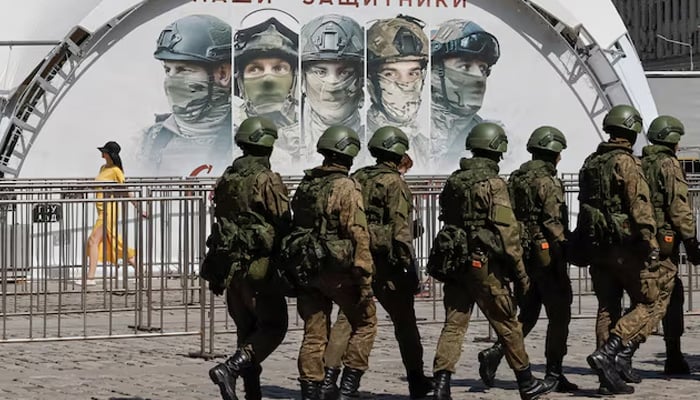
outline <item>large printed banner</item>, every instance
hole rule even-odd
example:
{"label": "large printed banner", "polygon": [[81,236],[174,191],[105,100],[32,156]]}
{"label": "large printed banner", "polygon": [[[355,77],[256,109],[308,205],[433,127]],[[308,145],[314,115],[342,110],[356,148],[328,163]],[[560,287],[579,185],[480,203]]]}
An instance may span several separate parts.
{"label": "large printed banner", "polygon": [[470,129],[482,120],[502,124],[509,136],[509,150],[502,164],[504,173],[512,170],[529,157],[524,147],[530,132],[540,125],[558,126],[570,139],[570,158],[565,152],[562,170],[575,173],[586,152],[592,150],[600,139],[588,111],[597,95],[585,72],[570,75],[575,56],[542,17],[513,0],[198,0],[151,18],[117,42],[76,82],[44,128],[25,163],[21,176],[92,176],[102,161],[95,148],[112,139],[121,145],[125,172],[129,176],[184,176],[202,164],[212,164],[217,175],[239,154],[233,138],[237,126],[248,116],[264,116],[275,121],[280,131],[272,159],[274,169],[288,175],[298,175],[321,161],[315,142],[327,127],[342,124],[358,131],[364,148],[355,165],[372,163],[365,145],[375,130],[386,125],[398,126],[408,134],[414,174],[446,174],[456,169],[460,158],[466,156],[465,139]]}

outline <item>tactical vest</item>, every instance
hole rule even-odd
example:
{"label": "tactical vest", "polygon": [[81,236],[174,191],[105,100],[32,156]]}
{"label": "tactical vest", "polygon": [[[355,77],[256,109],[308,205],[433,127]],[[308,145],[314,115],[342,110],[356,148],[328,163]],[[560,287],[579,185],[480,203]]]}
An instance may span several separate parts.
{"label": "tactical vest", "polygon": [[292,208],[294,211],[294,226],[304,228],[311,228],[317,236],[338,236],[339,216],[335,214],[330,215],[326,215],[329,197],[335,180],[347,177],[347,175],[341,172],[334,172],[322,177],[312,178],[305,178],[299,185],[292,200]]}
{"label": "tactical vest", "polygon": [[388,167],[384,166],[371,166],[363,168],[356,172],[353,176],[362,186],[363,201],[365,206],[365,212],[367,217],[370,240],[370,249],[372,254],[375,258],[380,257],[391,257],[393,250],[393,226],[389,224],[390,216],[389,214],[395,210],[389,210],[386,201],[387,189],[381,182],[381,177],[390,174],[396,175],[399,180],[399,172]]}
{"label": "tactical vest", "polygon": [[657,230],[657,238],[660,248],[660,256],[667,257],[677,254],[678,246],[677,234],[674,230],[668,212],[671,208],[671,204],[668,204],[667,198],[667,189],[663,178],[662,167],[664,161],[674,157],[673,153],[668,149],[659,145],[654,145],[656,151],[649,154],[645,153],[642,159],[642,169],[648,182],[651,196],[650,200],[654,209],[654,213]]}
{"label": "tactical vest", "polygon": [[580,171],[579,176],[580,192],[579,197],[579,201],[598,209],[604,214],[617,213],[622,212],[622,200],[619,193],[612,193],[612,173],[616,156],[620,155],[632,157],[629,153],[623,150],[617,149],[600,154],[595,154],[587,159]]}
{"label": "tactical vest", "polygon": [[628,213],[624,210],[621,194],[612,189],[613,181],[612,172],[614,168],[615,160],[617,156],[634,157],[628,152],[621,149],[614,149],[604,153],[596,153],[588,157],[579,173],[580,192],[579,196],[580,206],[577,230],[584,243],[591,247],[586,252],[594,252],[609,245],[619,245],[629,243],[632,238],[631,225]]}
{"label": "tactical vest", "polygon": [[255,280],[263,280],[267,278],[270,255],[275,243],[275,227],[268,222],[261,213],[265,210],[252,210],[253,199],[252,195],[257,189],[255,187],[258,176],[266,171],[266,167],[257,163],[252,162],[242,168],[228,167],[217,184],[214,195],[216,220],[212,227],[212,231],[206,242],[208,251],[200,271],[202,278],[218,286],[227,287],[236,272],[241,271]]}
{"label": "tactical vest", "polygon": [[654,208],[655,217],[657,228],[672,229],[671,225],[665,211],[670,208],[670,204],[667,204],[665,193],[667,192],[664,184],[661,166],[664,160],[673,156],[663,151],[645,155],[642,159],[642,168],[648,183],[651,195],[651,202]]}
{"label": "tactical vest", "polygon": [[214,215],[218,218],[227,218],[233,220],[243,212],[256,212],[250,208],[253,201],[253,195],[256,190],[255,186],[259,175],[267,169],[264,166],[256,163],[251,163],[236,171],[232,165],[228,167],[217,184],[214,193],[214,198],[215,208]]}
{"label": "tactical vest", "polygon": [[480,210],[476,208],[474,196],[472,192],[475,185],[480,184],[499,175],[493,169],[489,167],[486,161],[473,159],[468,160],[468,168],[459,170],[452,174],[448,179],[446,185],[453,187],[447,198],[443,198],[443,220],[447,223],[461,227],[468,231],[472,230],[476,227],[484,226],[489,217],[489,209]]}
{"label": "tactical vest", "polygon": [[338,172],[333,172],[321,177],[306,177],[299,185],[292,201],[292,208],[294,212],[294,230],[282,240],[281,251],[281,263],[296,288],[304,288],[310,286],[322,269],[346,271],[354,264],[354,245],[350,239],[340,239],[339,234],[339,215],[335,214],[327,215],[328,200],[335,180],[347,177],[346,173]]}
{"label": "tactical vest", "polygon": [[512,202],[513,210],[517,220],[528,225],[535,225],[539,223],[543,211],[540,203],[537,198],[537,192],[536,179],[551,177],[551,172],[546,166],[544,161],[530,161],[511,174],[508,184],[509,194]]}

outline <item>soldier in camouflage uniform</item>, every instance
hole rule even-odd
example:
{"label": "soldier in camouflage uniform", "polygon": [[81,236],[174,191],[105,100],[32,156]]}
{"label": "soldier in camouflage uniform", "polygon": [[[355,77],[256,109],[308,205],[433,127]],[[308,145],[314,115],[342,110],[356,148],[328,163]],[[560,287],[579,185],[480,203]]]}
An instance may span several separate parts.
{"label": "soldier in camouflage uniform", "polygon": [[[460,168],[449,177],[440,196],[440,219],[449,227],[459,230],[466,239],[467,253],[464,259],[456,261],[452,272],[441,279],[445,281],[444,290],[445,322],[437,347],[434,363],[435,389],[434,400],[451,400],[450,380],[460,356],[465,335],[474,304],[478,305],[496,331],[504,346],[505,358],[516,375],[521,399],[534,399],[555,389],[556,382],[548,382],[534,378],[531,373],[529,358],[525,350],[521,325],[516,318],[516,309],[507,280],[513,278],[522,293],[527,294],[530,288],[530,282],[523,263],[518,223],[513,213],[506,183],[498,174],[499,170],[498,163],[507,149],[507,137],[502,128],[494,123],[481,123],[470,132],[466,140],[466,149],[472,151],[473,159],[462,158]],[[432,267],[430,273],[436,276]]]}
{"label": "soldier in camouflage uniform", "polygon": [[166,76],[164,82],[165,92],[171,107],[172,113],[157,115],[155,124],[145,130],[136,160],[141,173],[182,176],[204,162],[212,164],[221,172],[230,161],[232,153],[231,108],[231,26],[216,17],[205,15],[192,15],[180,19],[167,26],[160,34],[154,57],[162,61]]}
{"label": "soldier in camouflage uniform", "polygon": [[[519,320],[523,325],[523,333],[526,337],[536,325],[543,304],[549,320],[545,345],[546,371],[545,379],[558,382],[557,390],[563,392],[575,391],[579,388],[567,380],[562,371],[562,361],[567,352],[567,340],[571,316],[572,288],[568,274],[565,253],[568,231],[568,213],[565,202],[562,182],[556,176],[556,166],[561,158],[560,152],[567,147],[566,139],[562,132],[553,127],[543,126],[534,131],[527,144],[527,149],[532,155],[532,160],[525,163],[509,177],[509,189],[516,217],[523,227],[523,245],[526,270],[532,281],[532,287],[529,293],[519,299]],[[499,341],[492,347],[479,353],[480,374],[486,386],[493,387],[496,370],[504,354],[503,344]]]}
{"label": "soldier in camouflage uniform", "polygon": [[327,128],[333,125],[346,126],[356,131],[363,142],[365,137],[359,110],[362,106],[364,79],[364,30],[354,19],[333,13],[315,18],[301,28],[302,82],[302,122],[303,126],[301,146],[301,159],[308,162],[319,157],[313,150],[313,145]]}
{"label": "soldier in camouflage uniform", "polygon": [[678,276],[679,252],[679,245],[683,243],[690,263],[698,265],[700,261],[700,252],[697,238],[696,223],[688,194],[688,187],[683,169],[676,156],[679,143],[685,132],[682,122],[672,116],[660,116],[651,123],[647,136],[652,144],[643,148],[642,167],[650,187],[652,204],[654,208],[658,232],[657,237],[660,246],[659,295],[657,310],[657,319],[663,314],[663,326],[667,357],[663,373],[671,375],[686,375],[690,373],[688,364],[681,351],[680,339],[684,329],[683,318],[683,310],[684,294],[682,282]]}
{"label": "soldier in camouflage uniform", "polygon": [[237,31],[234,37],[235,86],[234,125],[251,116],[262,116],[272,120],[279,128],[279,137],[271,161],[277,165],[299,160],[299,128],[297,108],[298,104],[297,70],[298,58],[298,34],[273,17],[263,22]]}
{"label": "soldier in camouflage uniform", "polygon": [[429,55],[429,40],[423,29],[425,25],[421,20],[405,15],[400,15],[396,18],[379,20],[372,25],[367,32],[367,75],[368,83],[367,87],[371,100],[371,105],[367,115],[367,128],[371,133],[385,126],[395,126],[405,132],[415,149],[421,149],[414,154],[418,165],[428,165],[430,150],[430,138],[419,125],[418,115],[421,105],[421,96],[423,89]]}
{"label": "soldier in camouflage uniform", "polygon": [[360,183],[348,176],[354,158],[360,150],[360,142],[357,133],[346,127],[334,126],[327,129],[317,142],[317,149],[325,158],[321,166],[305,171],[305,177],[299,185],[292,201],[295,231],[306,229],[319,244],[324,255],[300,283],[297,304],[299,314],[304,321],[304,335],[298,359],[302,399],[319,399],[319,389],[324,377],[323,355],[328,341],[332,306],[334,302],[338,305],[352,327],[352,332],[342,358],[344,366],[340,387],[341,399],[357,398],[361,377],[368,367],[368,360],[376,332],[377,319],[371,284],[374,267],[370,250],[370,242]]}
{"label": "soldier in camouflage uniform", "polygon": [[486,89],[486,81],[500,56],[500,49],[498,39],[471,20],[453,19],[440,24],[431,36],[431,117],[432,121],[431,140],[431,162],[441,168],[454,164],[461,156],[460,151],[467,135],[482,119],[477,113],[481,109]]}
{"label": "soldier in camouflage uniform", "polygon": [[[376,270],[372,286],[376,297],[392,319],[395,335],[406,371],[411,398],[422,398],[433,389],[431,380],[425,377],[423,370],[423,351],[414,308],[414,295],[420,291],[420,281],[415,256],[411,226],[412,193],[398,171],[398,166],[409,147],[409,139],[400,129],[393,127],[383,127],[375,132],[368,144],[371,154],[378,160],[376,165],[363,168],[352,175],[361,184],[370,234],[370,246]],[[341,359],[351,332],[351,327],[345,316],[341,313],[331,332],[329,343],[325,353],[326,374],[322,388],[323,398],[333,399],[336,391],[335,382],[340,371]]]}
{"label": "soldier in camouflage uniform", "polygon": [[[285,336],[288,324],[287,306],[284,296],[272,280],[273,272],[268,257],[253,257],[248,265],[240,265],[232,271],[233,275],[227,286],[226,295],[228,310],[237,327],[238,349],[233,356],[209,371],[210,379],[219,386],[224,400],[235,400],[235,381],[238,376],[243,377],[246,400],[261,400],[260,377],[262,370],[260,365],[277,347]],[[279,174],[271,172],[269,159],[278,132],[272,122],[263,118],[254,117],[243,121],[235,136],[235,142],[245,154],[234,161],[217,184],[214,196],[216,220],[232,220],[243,230],[259,218],[265,221],[274,231],[268,239],[275,243],[287,231],[291,222],[287,190]]]}
{"label": "soldier in camouflage uniform", "polygon": [[[658,254],[659,246],[656,237],[656,223],[648,185],[643,174],[640,160],[633,155],[633,146],[642,127],[642,120],[637,110],[628,105],[619,105],[612,108],[604,119],[603,128],[610,136],[610,140],[599,145],[597,150],[586,159],[579,173],[580,205],[576,233],[578,239],[577,250],[589,256],[590,269],[594,290],[599,303],[596,330],[598,349],[587,358],[588,363],[598,375],[603,393],[633,393],[635,389],[625,383],[618,370],[616,358],[629,358],[638,344],[643,341],[654,326],[654,305],[659,295],[657,283],[659,276]],[[624,290],[636,306],[628,313],[621,317],[621,303]]]}

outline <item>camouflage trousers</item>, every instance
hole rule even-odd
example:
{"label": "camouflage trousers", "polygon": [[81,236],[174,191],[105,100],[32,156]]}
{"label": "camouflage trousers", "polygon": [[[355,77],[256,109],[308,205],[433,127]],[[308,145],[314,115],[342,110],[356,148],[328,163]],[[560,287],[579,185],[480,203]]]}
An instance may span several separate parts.
{"label": "camouflage trousers", "polygon": [[450,282],[444,284],[444,292],[445,322],[438,343],[433,368],[434,372],[445,370],[454,373],[456,365],[461,355],[464,339],[472,312],[474,304],[478,305],[496,332],[500,340],[504,345],[505,357],[510,367],[516,371],[525,370],[529,365],[529,358],[525,350],[521,323],[516,319],[516,309],[508,284],[501,278],[489,272],[485,277],[478,279],[472,276],[458,283]]}
{"label": "camouflage trousers", "polygon": [[248,280],[242,277],[235,276],[226,292],[227,308],[237,328],[237,345],[239,349],[247,353],[259,364],[269,356],[279,345],[285,337],[288,326],[288,317],[287,304],[284,296],[272,290],[255,290]]}
{"label": "camouflage trousers", "polygon": [[[598,348],[607,341],[611,333],[621,338],[625,346],[631,343],[642,343],[654,330],[665,315],[671,295],[677,270],[676,265],[668,258],[662,259],[653,267],[648,267],[638,252],[613,251],[603,259],[610,261],[594,263],[590,268],[594,291],[599,302],[596,325],[596,336]],[[627,293],[631,301],[631,310],[622,316],[622,302],[623,292]]]}
{"label": "camouflage trousers", "polygon": [[528,273],[531,279],[531,287],[529,292],[525,295],[518,296],[520,311],[518,318],[522,325],[522,330],[525,337],[530,333],[537,323],[543,304],[548,318],[547,333],[545,343],[545,357],[548,362],[561,362],[567,353],[567,342],[571,317],[571,306],[573,299],[571,283],[567,271],[566,262],[553,260],[552,264],[547,267],[538,267],[528,268]]}
{"label": "camouflage trousers", "polygon": [[[407,372],[423,372],[423,348],[417,324],[414,306],[414,289],[404,274],[388,280],[374,281],[372,285],[376,298],[389,315],[394,327],[394,333],[398,343],[401,356]],[[324,355],[325,366],[331,368],[340,368],[341,360],[351,334],[352,328],[345,314],[341,311],[331,330],[330,339]]]}
{"label": "camouflage trousers", "polygon": [[364,371],[368,369],[369,356],[375,339],[377,327],[376,308],[372,298],[362,298],[360,287],[352,277],[346,274],[330,273],[321,273],[316,285],[299,293],[297,300],[297,309],[304,322],[304,334],[298,359],[298,368],[301,380],[318,382],[323,380],[324,374],[324,355],[330,334],[331,316],[333,303],[338,304],[342,313],[346,316],[352,331],[342,358],[342,362],[345,366]]}

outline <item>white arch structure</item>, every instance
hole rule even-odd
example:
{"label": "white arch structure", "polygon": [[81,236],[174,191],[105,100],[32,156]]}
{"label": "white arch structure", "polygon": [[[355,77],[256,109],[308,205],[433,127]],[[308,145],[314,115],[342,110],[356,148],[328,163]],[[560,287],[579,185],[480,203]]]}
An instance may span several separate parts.
{"label": "white arch structure", "polygon": [[[18,4],[4,11],[0,21],[0,37],[14,39],[0,42],[0,69],[5,63],[5,70],[0,81],[0,177],[15,178],[19,176],[23,163],[46,121],[71,88],[101,55],[110,50],[113,45],[140,25],[161,14],[193,0],[67,0],[63,1],[43,0]],[[591,0],[575,2],[564,0],[506,0],[498,3],[509,7],[493,12],[506,21],[510,18],[535,18],[539,20],[538,26],[555,33],[576,57],[573,67],[558,67],[559,75],[577,92],[575,85],[584,74],[594,83],[597,96],[592,102],[587,98],[585,108],[591,120],[599,121],[611,105],[623,103],[635,105],[641,112],[647,122],[658,114],[639,59],[620,17],[610,0]],[[489,0],[469,0],[482,8],[490,11]],[[38,31],[49,36],[37,38],[31,35]]]}

